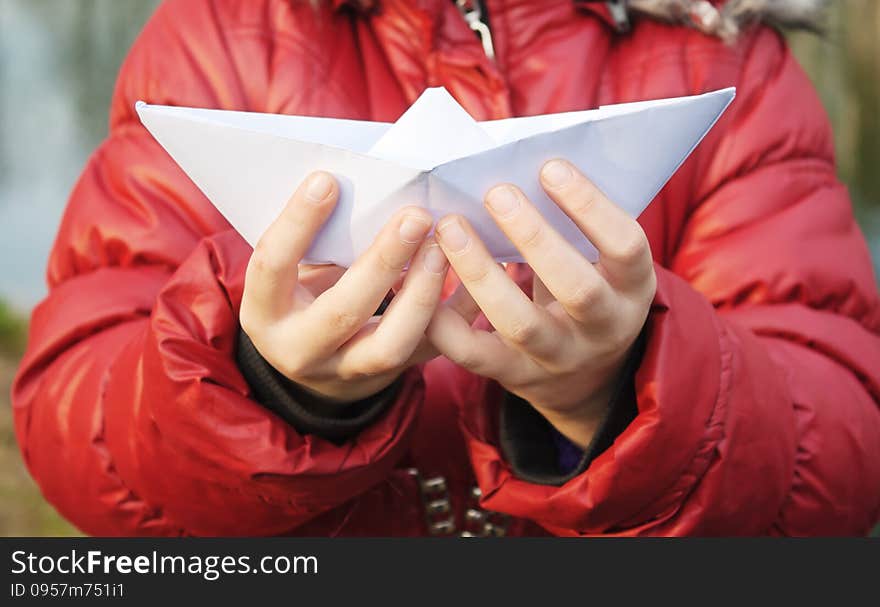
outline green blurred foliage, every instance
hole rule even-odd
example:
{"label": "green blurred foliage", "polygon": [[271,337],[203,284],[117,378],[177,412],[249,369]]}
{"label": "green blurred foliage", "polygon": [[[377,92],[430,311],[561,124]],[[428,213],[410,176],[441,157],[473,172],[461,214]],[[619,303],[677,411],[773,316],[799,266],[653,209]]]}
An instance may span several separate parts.
{"label": "green blurred foliage", "polygon": [[832,3],[828,13],[827,30],[822,38],[805,33],[789,35],[791,48],[813,81],[828,112],[834,129],[838,166],[840,177],[849,187],[858,218],[869,225],[863,225],[867,233],[877,234],[880,229],[880,140],[880,2],[876,0],[841,0]]}
{"label": "green blurred foliage", "polygon": [[22,353],[26,344],[27,336],[27,323],[25,319],[21,314],[14,311],[7,305],[0,300],[0,354],[5,354],[8,356],[17,356]]}
{"label": "green blurred foliage", "polygon": [[15,436],[12,412],[8,397],[18,360],[24,348],[26,338],[27,324],[22,316],[12,311],[0,301],[0,536],[26,535],[43,536],[62,536],[79,535],[78,531],[63,519],[42,497],[37,487],[29,475],[20,456]]}
{"label": "green blurred foliage", "polygon": [[59,536],[79,535],[78,531],[63,519],[42,497],[21,460],[15,436],[12,412],[8,397],[11,391],[11,384],[18,361],[25,348],[27,336],[27,322],[24,316],[0,301],[0,536],[20,535]]}

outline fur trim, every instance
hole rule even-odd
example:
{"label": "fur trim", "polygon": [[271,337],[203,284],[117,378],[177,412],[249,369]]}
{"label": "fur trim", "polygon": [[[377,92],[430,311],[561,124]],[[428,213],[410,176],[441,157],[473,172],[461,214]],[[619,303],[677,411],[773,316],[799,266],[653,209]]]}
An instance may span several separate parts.
{"label": "fur trim", "polygon": [[[628,12],[635,16],[640,15],[667,22],[685,24],[711,35],[715,35],[727,41],[733,41],[744,27],[760,22],[784,29],[805,29],[822,33],[825,16],[825,10],[830,0],[611,0],[606,3],[613,8],[613,12],[625,24]],[[377,0],[332,0],[334,7],[347,6],[361,13],[369,12],[377,6]],[[313,4],[319,4],[321,0],[311,0]],[[584,0],[588,2],[598,2],[602,0]]]}
{"label": "fur trim", "polygon": [[633,15],[640,14],[668,22],[687,24],[705,33],[718,36],[731,42],[747,26],[760,22],[781,28],[805,29],[821,33],[823,26],[828,0],[729,0],[723,3],[719,2],[712,3],[707,0],[624,0],[625,6]]}

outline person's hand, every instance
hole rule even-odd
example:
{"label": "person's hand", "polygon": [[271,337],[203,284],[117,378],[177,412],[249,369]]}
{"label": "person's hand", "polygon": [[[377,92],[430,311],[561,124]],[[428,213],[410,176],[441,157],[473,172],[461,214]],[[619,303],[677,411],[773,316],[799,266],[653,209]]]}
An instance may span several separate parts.
{"label": "person's hand", "polygon": [[[540,182],[549,196],[565,212],[599,250],[599,262],[593,265],[562,237],[544,219],[516,186],[499,184],[487,193],[486,206],[496,222],[534,271],[533,300],[526,295],[493,259],[469,223],[459,215],[442,218],[436,229],[438,241],[473,302],[469,313],[462,303],[463,291],[455,295],[452,304],[441,306],[429,326],[427,336],[442,355],[477,374],[492,378],[539,410],[562,434],[584,449],[590,443],[610,398],[611,390],[630,349],[644,325],[657,285],[648,240],[639,224],[607,198],[570,163],[556,159],[543,166]],[[480,331],[470,326],[477,311],[482,310],[495,331]]]}
{"label": "person's hand", "polygon": [[[437,307],[448,266],[446,258],[432,238],[426,238],[433,224],[429,212],[417,207],[405,207],[391,219],[366,252],[346,272],[334,267],[304,269],[298,266],[338,199],[338,185],[330,174],[317,171],[299,187],[281,214],[263,235],[254,250],[247,269],[240,315],[241,327],[264,358],[283,375],[313,393],[336,401],[351,402],[370,396],[391,384],[405,368],[435,354],[423,334]],[[397,283],[409,262],[409,267],[401,288],[381,317],[374,315],[391,288]]]}

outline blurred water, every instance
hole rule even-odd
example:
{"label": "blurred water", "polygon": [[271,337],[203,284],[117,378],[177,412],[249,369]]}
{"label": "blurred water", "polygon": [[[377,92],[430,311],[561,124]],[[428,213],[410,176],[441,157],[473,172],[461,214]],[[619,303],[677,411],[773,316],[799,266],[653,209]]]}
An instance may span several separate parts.
{"label": "blurred water", "polygon": [[[105,135],[108,104],[118,67],[141,26],[156,5],[158,0],[0,0],[0,244],[0,298],[26,311],[45,293],[43,274],[48,253],[69,192],[92,150]],[[857,172],[848,169],[851,163],[843,167],[859,205],[859,218],[870,237],[876,265],[880,265],[880,200],[863,200]],[[834,89],[840,69],[834,62],[845,61],[810,41],[799,45],[805,49],[798,53],[812,62],[825,61],[822,72],[813,71],[828,106],[835,105]],[[852,105],[859,100],[846,99],[839,107],[830,107],[842,140],[847,141]]]}
{"label": "blurred water", "polygon": [[67,197],[91,152],[105,135],[109,101],[118,67],[136,34],[158,1],[154,0],[0,0],[0,244],[0,298],[26,311],[45,294],[44,273],[47,258]]}

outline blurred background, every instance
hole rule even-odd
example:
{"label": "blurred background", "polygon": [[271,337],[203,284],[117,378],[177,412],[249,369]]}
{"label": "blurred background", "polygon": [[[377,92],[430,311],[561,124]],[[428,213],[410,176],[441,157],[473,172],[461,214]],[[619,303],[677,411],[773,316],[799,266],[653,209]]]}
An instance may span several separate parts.
{"label": "blurred background", "polygon": [[[28,313],[45,293],[44,267],[68,194],[89,155],[107,133],[107,111],[117,71],[128,49],[159,0],[0,0],[0,241],[3,245],[0,261],[0,535],[66,535],[78,533],[47,505],[24,469],[15,443],[9,399],[10,383],[25,342]],[[834,124],[840,176],[850,189],[856,214],[871,247],[876,269],[880,267],[880,0],[836,0],[829,11],[828,33],[823,39],[800,33],[789,36],[793,49],[817,87]]]}

